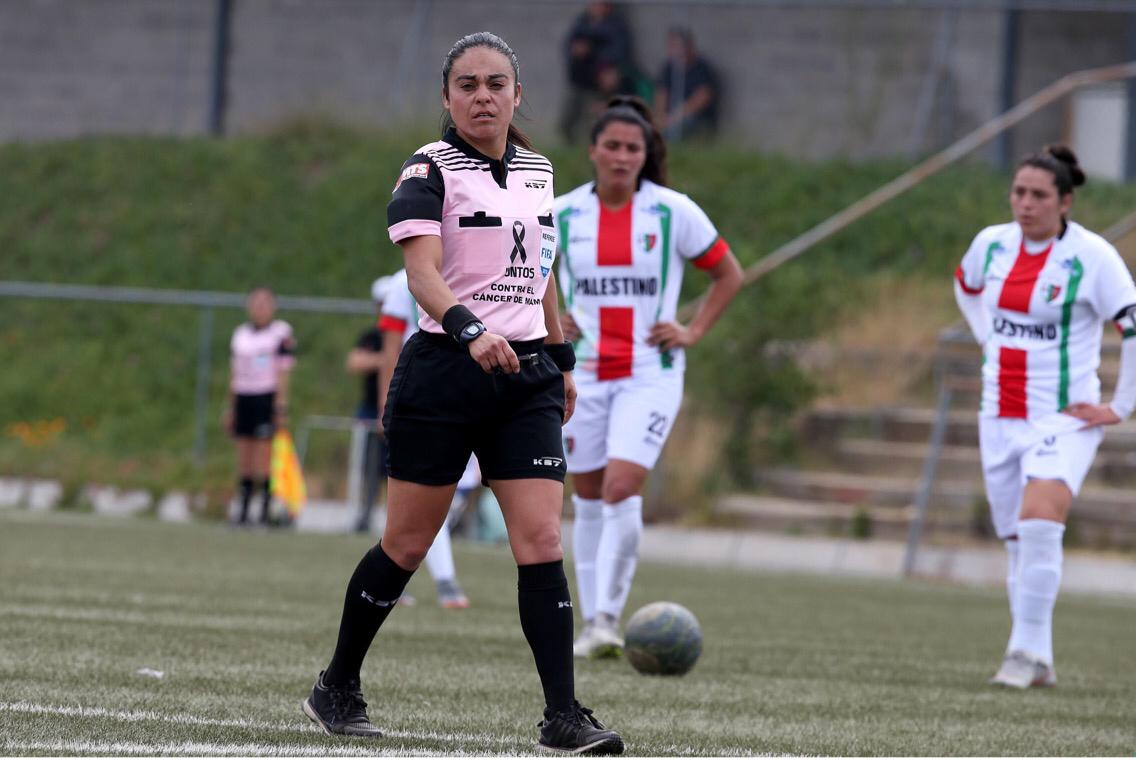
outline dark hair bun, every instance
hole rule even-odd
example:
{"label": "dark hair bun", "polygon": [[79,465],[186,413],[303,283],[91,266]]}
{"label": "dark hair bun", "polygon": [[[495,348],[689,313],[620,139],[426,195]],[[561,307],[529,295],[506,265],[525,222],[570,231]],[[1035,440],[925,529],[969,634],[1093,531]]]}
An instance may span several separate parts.
{"label": "dark hair bun", "polygon": [[1080,167],[1077,157],[1071,148],[1066,145],[1059,143],[1046,145],[1043,152],[1064,164],[1068,167],[1072,181],[1073,187],[1084,185],[1086,181],[1086,175]]}
{"label": "dark hair bun", "polygon": [[629,107],[640,115],[653,129],[657,131],[657,127],[652,110],[642,98],[634,95],[617,95],[610,98],[605,106],[609,109],[620,107]]}

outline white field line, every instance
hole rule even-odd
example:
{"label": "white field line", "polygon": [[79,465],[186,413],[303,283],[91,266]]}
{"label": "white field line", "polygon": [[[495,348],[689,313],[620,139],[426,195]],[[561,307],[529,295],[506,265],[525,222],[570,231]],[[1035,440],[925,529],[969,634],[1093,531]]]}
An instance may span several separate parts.
{"label": "white field line", "polygon": [[[221,719],[180,714],[166,714],[153,711],[126,711],[84,706],[51,706],[18,701],[14,702],[0,702],[0,713],[6,712],[31,715],[48,715],[81,718],[107,719],[124,722],[144,722],[151,721],[184,726],[197,726],[279,732],[294,732],[319,735],[319,729],[312,723],[303,721],[297,707],[297,721],[256,721],[245,719]],[[403,731],[383,729],[385,737],[463,744],[498,745],[517,745],[516,739],[500,735],[464,733],[446,733],[431,731]]]}
{"label": "white field line", "polygon": [[[266,745],[255,743],[182,742],[167,744],[124,742],[96,742],[81,740],[57,741],[14,740],[0,737],[0,754],[15,754],[38,749],[53,754],[190,755],[322,756],[409,755],[453,755],[455,750],[436,751],[420,748],[388,747],[384,741],[361,742],[359,747],[322,747],[302,744]],[[18,701],[0,703],[0,713],[103,719],[125,722],[159,722],[167,724],[310,734],[321,734],[314,724],[288,721],[257,721],[246,719],[223,719],[140,710],[127,711],[85,706],[51,706]],[[504,746],[518,747],[518,740],[501,735],[484,734],[401,731],[383,729],[385,738],[408,739],[475,746],[488,755],[517,754],[512,751],[505,752]],[[673,744],[658,751],[662,755],[687,756],[707,755],[705,751],[691,746]],[[786,756],[792,758],[792,754],[761,753],[730,748],[713,754],[727,756]],[[458,747],[462,755],[478,755],[478,750],[472,751]],[[520,755],[535,752],[522,749]]]}
{"label": "white field line", "polygon": [[167,610],[147,613],[134,611],[87,608],[62,608],[47,606],[10,603],[0,603],[0,610],[6,615],[28,618],[44,618],[66,621],[167,626],[182,628],[196,628],[220,631],[251,631],[262,630],[269,621],[276,631],[300,631],[306,626],[293,621],[259,615],[242,618],[230,616],[213,616],[195,613],[187,614],[172,613]]}
{"label": "white field line", "polygon": [[[359,748],[330,746],[325,747],[294,743],[277,745],[266,745],[243,742],[183,742],[167,744],[138,742],[108,742],[81,740],[17,740],[0,738],[0,751],[13,755],[24,754],[31,751],[41,751],[54,755],[141,755],[148,756],[171,755],[214,756],[433,756],[454,755],[452,751],[427,750],[419,748]],[[494,755],[497,753],[466,753],[462,755]]]}

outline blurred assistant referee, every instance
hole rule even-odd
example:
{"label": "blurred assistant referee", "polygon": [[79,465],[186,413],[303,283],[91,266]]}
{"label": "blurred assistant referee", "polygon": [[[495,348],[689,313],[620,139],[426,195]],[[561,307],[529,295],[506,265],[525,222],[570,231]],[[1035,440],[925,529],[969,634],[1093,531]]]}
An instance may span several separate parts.
{"label": "blurred assistant referee", "polygon": [[573,611],[563,564],[560,529],[565,469],[561,427],[575,406],[574,351],[562,339],[553,269],[557,240],[552,218],[553,174],[551,165],[510,122],[521,101],[518,60],[508,45],[495,35],[483,31],[458,40],[443,60],[441,100],[449,115],[442,139],[422,147],[405,163],[388,206],[389,237],[403,248],[409,287],[418,304],[420,331],[403,348],[392,378],[383,419],[389,446],[388,522],[381,542],[363,556],[348,584],[337,645],[330,665],[321,673],[302,709],[329,734],[382,736],[368,718],[359,680],[362,663],[373,639],[444,523],[456,485],[472,452],[478,456],[484,477],[501,505],[518,571],[520,623],[535,660],[546,703],[537,746],[557,752],[619,754],[623,741],[575,699],[572,649]]}

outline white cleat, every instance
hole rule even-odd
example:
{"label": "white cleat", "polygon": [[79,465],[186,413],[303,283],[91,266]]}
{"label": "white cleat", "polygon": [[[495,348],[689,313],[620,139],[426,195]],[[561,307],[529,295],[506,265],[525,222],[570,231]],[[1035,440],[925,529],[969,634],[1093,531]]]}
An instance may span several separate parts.
{"label": "white cleat", "polygon": [[574,646],[574,655],[593,659],[621,657],[624,645],[624,641],[618,632],[618,622],[614,617],[601,613],[591,623]]}
{"label": "white cleat", "polygon": [[588,658],[593,648],[594,622],[589,620],[573,644],[573,656],[579,658]]}
{"label": "white cleat", "polygon": [[987,682],[992,685],[1020,689],[1027,689],[1031,687],[1052,687],[1056,685],[1056,676],[1052,665],[1024,651],[1016,650],[1007,653],[998,672]]}

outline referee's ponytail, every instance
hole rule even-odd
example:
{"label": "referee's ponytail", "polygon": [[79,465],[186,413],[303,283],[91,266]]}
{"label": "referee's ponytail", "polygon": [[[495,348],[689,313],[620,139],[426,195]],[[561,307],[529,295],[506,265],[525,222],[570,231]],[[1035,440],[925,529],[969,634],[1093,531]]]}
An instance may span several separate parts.
{"label": "referee's ponytail", "polygon": [[[467,35],[456,41],[444,58],[442,69],[442,89],[448,89],[448,81],[454,62],[469,49],[477,47],[484,47],[502,54],[510,62],[514,75],[514,84],[519,83],[519,64],[516,54],[502,38],[490,32],[485,31]],[[507,138],[509,142],[529,150],[533,148],[531,140],[518,128],[510,122]],[[442,127],[443,133],[454,125],[452,118],[447,111],[442,117]]]}

